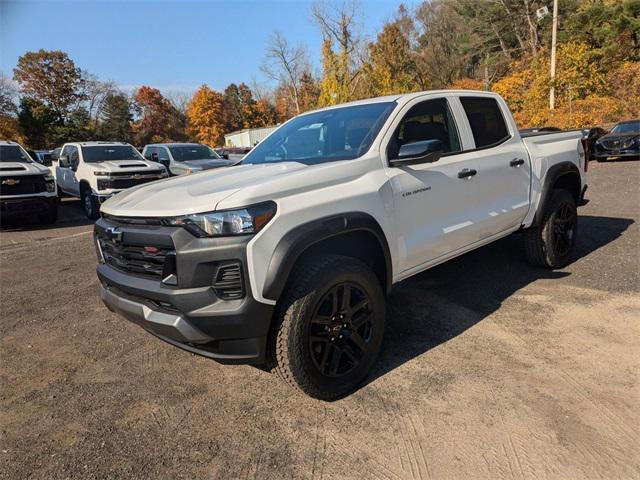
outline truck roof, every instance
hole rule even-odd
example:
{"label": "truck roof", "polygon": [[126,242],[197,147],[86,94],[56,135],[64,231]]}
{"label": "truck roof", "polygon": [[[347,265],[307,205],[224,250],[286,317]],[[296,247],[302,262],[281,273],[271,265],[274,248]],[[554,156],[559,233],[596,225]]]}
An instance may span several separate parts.
{"label": "truck roof", "polygon": [[145,147],[158,146],[198,146],[205,145],[200,143],[178,142],[166,142],[164,143],[154,143],[145,145]]}
{"label": "truck roof", "polygon": [[86,141],[84,142],[69,142],[65,143],[65,145],[69,145],[90,146],[115,146],[130,145],[129,143],[123,142],[100,141]]}
{"label": "truck roof", "polygon": [[425,95],[438,94],[448,94],[453,95],[468,94],[488,96],[497,96],[499,95],[493,92],[477,90],[445,89],[441,90],[433,90],[416,92],[405,94],[400,94],[376,97],[343,103],[302,113],[302,115],[309,113],[327,110],[349,106],[365,105],[374,103],[387,102],[391,102],[406,103],[414,99]]}

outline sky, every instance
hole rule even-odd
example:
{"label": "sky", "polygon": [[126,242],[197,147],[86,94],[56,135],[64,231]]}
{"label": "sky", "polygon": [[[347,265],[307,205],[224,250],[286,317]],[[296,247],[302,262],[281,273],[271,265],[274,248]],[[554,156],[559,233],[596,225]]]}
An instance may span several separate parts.
{"label": "sky", "polygon": [[[280,1],[255,0],[251,1],[167,1],[163,0],[103,1],[88,0],[58,1],[0,0],[0,69],[5,76],[10,76],[19,56],[27,51],[60,50],[67,52],[77,65],[104,80],[113,80],[126,92],[142,85],[152,85],[167,94],[193,93],[203,82],[220,91],[230,83],[268,82],[258,67],[263,63],[268,40],[274,30],[280,30],[290,42],[307,44],[313,68],[320,69],[321,32],[311,19],[311,1],[298,0]],[[361,35],[373,39],[385,21],[393,17],[401,0],[361,0],[360,5],[362,23]]]}

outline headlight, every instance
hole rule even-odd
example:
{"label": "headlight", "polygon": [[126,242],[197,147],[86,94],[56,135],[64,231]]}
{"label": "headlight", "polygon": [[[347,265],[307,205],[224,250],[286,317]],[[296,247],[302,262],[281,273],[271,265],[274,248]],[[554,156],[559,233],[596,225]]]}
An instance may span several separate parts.
{"label": "headlight", "polygon": [[46,191],[50,193],[55,191],[55,180],[54,176],[49,174],[44,176]]}
{"label": "headlight", "polygon": [[640,144],[640,137],[634,137],[625,141],[622,146],[624,148],[630,148],[636,145],[636,144]]}
{"label": "headlight", "polygon": [[163,170],[159,170],[158,173],[159,177],[162,178],[168,177],[168,173],[166,169],[161,169]]}
{"label": "headlight", "polygon": [[182,226],[198,237],[212,237],[251,234],[259,232],[275,215],[277,208],[275,202],[264,202],[264,203],[233,210],[206,212],[207,213],[194,214],[171,218],[166,220],[167,225]]}
{"label": "headlight", "polygon": [[99,191],[104,190],[106,190],[111,188],[111,180],[109,179],[102,179],[102,178],[97,180],[97,188]]}
{"label": "headlight", "polygon": [[109,174],[109,172],[99,171],[95,171],[92,173],[96,176],[108,176]]}

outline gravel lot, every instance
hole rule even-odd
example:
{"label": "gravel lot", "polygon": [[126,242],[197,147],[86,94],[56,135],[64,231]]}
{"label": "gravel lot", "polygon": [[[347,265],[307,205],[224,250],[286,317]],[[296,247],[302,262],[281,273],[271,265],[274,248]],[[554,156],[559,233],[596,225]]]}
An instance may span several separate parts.
{"label": "gravel lot", "polygon": [[589,204],[581,209],[578,259],[564,271],[546,272],[525,265],[517,234],[398,284],[388,300],[388,329],[383,353],[367,383],[347,398],[328,404],[300,396],[266,372],[247,366],[224,366],[173,348],[106,310],[98,299],[90,224],[82,219],[79,202],[65,200],[59,223],[51,228],[6,226],[0,235],[0,477],[5,478],[351,478],[401,479],[456,478],[640,478],[640,263],[640,162],[591,163]]}

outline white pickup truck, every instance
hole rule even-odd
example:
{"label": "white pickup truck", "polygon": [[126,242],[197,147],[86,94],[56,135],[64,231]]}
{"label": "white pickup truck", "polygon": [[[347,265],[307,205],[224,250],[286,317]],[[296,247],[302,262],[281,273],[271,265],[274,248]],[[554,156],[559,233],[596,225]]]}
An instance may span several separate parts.
{"label": "white pickup truck", "polygon": [[161,165],[145,160],[133,146],[123,142],[99,142],[83,142],[67,143],[63,146],[59,156],[56,160],[55,174],[59,195],[64,194],[81,198],[84,210],[88,218],[93,219],[98,218],[100,205],[105,200],[125,189],[163,178],[169,177],[166,169]]}
{"label": "white pickup truck", "polygon": [[57,218],[57,207],[58,203],[55,180],[48,168],[35,161],[20,145],[12,141],[0,141],[0,215],[3,219],[12,217],[21,219],[28,215],[37,215],[39,222],[49,224],[54,223]]}
{"label": "white pickup truck", "polygon": [[394,283],[512,233],[522,231],[526,256],[535,265],[557,269],[569,264],[577,236],[577,206],[582,203],[586,188],[585,165],[580,132],[558,133],[521,138],[506,103],[497,94],[471,91],[433,91],[365,100],[305,113],[290,120],[255,147],[240,165],[157,182],[119,194],[102,205],[102,216],[94,226],[100,294],[106,306],[174,346],[226,363],[267,364],[290,384],[317,398],[332,399],[351,391],[367,374],[381,347],[385,320],[385,296]]}

